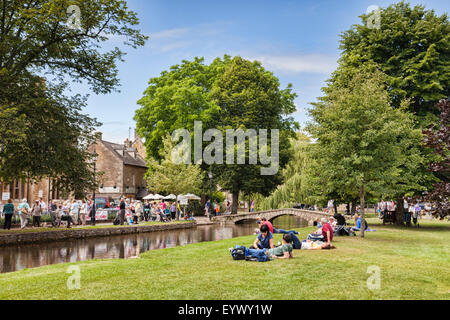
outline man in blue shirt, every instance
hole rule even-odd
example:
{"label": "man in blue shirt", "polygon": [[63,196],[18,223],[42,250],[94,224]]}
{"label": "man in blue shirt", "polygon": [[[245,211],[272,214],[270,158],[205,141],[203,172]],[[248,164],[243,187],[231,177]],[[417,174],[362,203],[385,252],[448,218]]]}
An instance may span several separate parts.
{"label": "man in blue shirt", "polygon": [[267,249],[274,248],[273,239],[273,234],[271,233],[267,224],[263,224],[260,229],[261,232],[255,240],[252,248],[257,249]]}

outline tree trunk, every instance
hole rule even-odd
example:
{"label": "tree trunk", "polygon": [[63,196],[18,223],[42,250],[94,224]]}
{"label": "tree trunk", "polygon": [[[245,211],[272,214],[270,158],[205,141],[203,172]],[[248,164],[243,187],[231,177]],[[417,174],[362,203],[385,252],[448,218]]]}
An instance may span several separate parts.
{"label": "tree trunk", "polygon": [[338,212],[338,207],[336,201],[333,201],[334,209],[336,215]]}
{"label": "tree trunk", "polygon": [[237,214],[238,212],[238,207],[239,195],[239,191],[232,193],[232,214]]}
{"label": "tree trunk", "polygon": [[397,206],[395,216],[395,224],[399,226],[403,226],[405,224],[403,223],[404,217],[404,200],[403,196],[402,196],[397,199]]}
{"label": "tree trunk", "polygon": [[352,202],[351,206],[351,210],[350,214],[353,216],[356,212],[356,208],[358,199],[355,198]]}
{"label": "tree trunk", "polygon": [[364,186],[361,186],[360,191],[360,209],[361,207],[360,214],[361,223],[360,230],[360,237],[363,238],[364,238],[365,228],[365,201]]}

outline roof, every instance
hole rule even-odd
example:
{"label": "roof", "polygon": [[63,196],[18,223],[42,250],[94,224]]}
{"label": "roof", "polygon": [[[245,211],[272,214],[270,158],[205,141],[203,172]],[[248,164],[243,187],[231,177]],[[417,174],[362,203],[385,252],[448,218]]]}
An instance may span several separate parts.
{"label": "roof", "polygon": [[138,167],[147,168],[148,168],[144,159],[137,153],[137,149],[133,148],[129,148],[123,145],[109,142],[102,140],[101,141],[108,149],[122,160],[125,165],[129,165]]}

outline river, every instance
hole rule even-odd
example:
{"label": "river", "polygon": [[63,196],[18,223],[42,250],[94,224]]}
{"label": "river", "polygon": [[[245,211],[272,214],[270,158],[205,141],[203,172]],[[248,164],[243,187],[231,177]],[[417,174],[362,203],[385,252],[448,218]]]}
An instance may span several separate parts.
{"label": "river", "polygon": [[[33,268],[47,265],[81,261],[93,259],[126,259],[134,257],[146,251],[181,246],[193,243],[222,240],[254,234],[255,229],[259,226],[253,221],[245,221],[245,222],[233,225],[204,225],[189,229],[184,229],[118,236],[104,237],[45,243],[0,247],[0,273],[13,272],[28,268]],[[290,229],[308,226],[306,221],[294,216],[283,216],[276,218],[273,222],[275,228]]]}

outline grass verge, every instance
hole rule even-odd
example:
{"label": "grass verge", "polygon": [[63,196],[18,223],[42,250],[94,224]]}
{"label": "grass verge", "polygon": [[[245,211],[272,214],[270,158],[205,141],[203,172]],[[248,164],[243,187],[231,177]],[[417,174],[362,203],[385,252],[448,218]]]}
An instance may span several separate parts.
{"label": "grass verge", "polygon": [[[372,218],[369,223],[377,232],[368,232],[365,239],[357,237],[337,237],[334,242],[338,249],[329,251],[294,251],[294,259],[273,261],[264,263],[240,261],[233,261],[227,249],[237,244],[249,246],[255,237],[250,236],[214,242],[207,242],[167,249],[151,251],[141,255],[139,259],[123,260],[95,260],[69,264],[53,265],[0,275],[0,299],[155,299],[186,300],[224,299],[252,300],[301,299],[450,299],[450,222],[421,222],[421,229],[403,228],[380,224]],[[366,283],[371,274],[367,273],[369,266],[378,266],[381,271],[381,285],[379,290],[369,290]],[[67,281],[71,275],[66,272],[72,264],[80,267],[80,290],[67,289]],[[298,229],[304,239],[312,228]],[[281,235],[275,235],[275,241],[281,240]]]}

